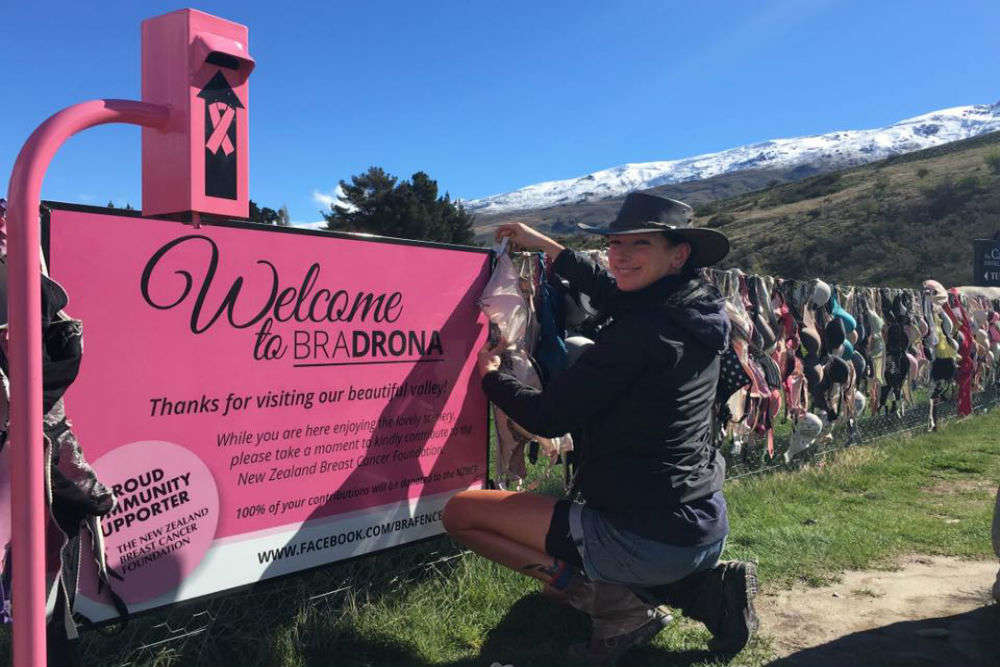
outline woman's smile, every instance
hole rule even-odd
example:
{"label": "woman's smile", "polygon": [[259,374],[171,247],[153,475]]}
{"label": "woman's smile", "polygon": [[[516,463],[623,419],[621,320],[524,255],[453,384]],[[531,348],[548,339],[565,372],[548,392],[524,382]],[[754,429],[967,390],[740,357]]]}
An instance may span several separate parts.
{"label": "woman's smile", "polygon": [[616,280],[619,289],[626,291],[635,291],[646,287],[667,275],[678,272],[683,261],[677,262],[680,258],[678,250],[682,245],[674,245],[660,232],[613,235],[609,237],[608,257],[610,269]]}

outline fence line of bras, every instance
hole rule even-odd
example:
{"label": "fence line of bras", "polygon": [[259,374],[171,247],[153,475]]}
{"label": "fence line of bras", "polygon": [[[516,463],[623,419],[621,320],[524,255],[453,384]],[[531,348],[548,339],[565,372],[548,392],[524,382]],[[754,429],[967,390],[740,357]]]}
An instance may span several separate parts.
{"label": "fence line of bras", "polygon": [[[965,287],[947,290],[935,280],[927,280],[920,289],[831,284],[819,279],[798,280],[726,270],[702,269],[702,276],[720,290],[732,325],[731,347],[725,352],[713,417],[712,439],[732,461],[745,457],[750,449],[762,452],[763,460],[789,463],[808,455],[818,439],[857,439],[860,419],[880,414],[902,416],[923,393],[929,395],[928,429],[936,428],[940,402],[954,395],[960,416],[972,411],[972,393],[996,384],[1000,345],[1000,292]],[[502,357],[502,370],[539,389],[587,344],[601,318],[584,295],[576,293],[547,267],[541,253],[508,253],[501,248],[494,272],[479,303],[499,334],[511,344]],[[571,460],[572,437],[543,439],[522,428],[493,406],[498,445],[494,451],[495,481],[503,488],[525,488],[527,471],[525,458],[544,457],[551,463]],[[775,424],[790,421],[791,436],[774,440]],[[605,251],[586,251],[593,260],[607,267]]]}

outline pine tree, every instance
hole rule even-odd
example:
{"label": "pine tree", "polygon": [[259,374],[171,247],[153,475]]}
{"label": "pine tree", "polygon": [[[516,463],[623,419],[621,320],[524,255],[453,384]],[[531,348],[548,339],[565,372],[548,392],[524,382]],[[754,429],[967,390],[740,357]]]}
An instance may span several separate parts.
{"label": "pine tree", "polygon": [[287,207],[284,203],[278,211],[276,224],[283,227],[287,227],[291,226],[290,217]]}
{"label": "pine tree", "polygon": [[279,212],[267,207],[260,208],[258,204],[251,199],[249,202],[249,221],[261,224],[279,224]]}
{"label": "pine tree", "polygon": [[469,244],[473,242],[472,222],[474,217],[465,211],[461,204],[453,203],[448,194],[438,197],[438,184],[423,172],[417,172],[408,180],[400,181],[380,168],[373,166],[363,174],[352,176],[350,183],[341,180],[340,187],[343,194],[341,200],[331,205],[331,211],[322,213],[327,222],[327,228],[333,230],[369,233],[398,238],[417,239],[459,244]]}

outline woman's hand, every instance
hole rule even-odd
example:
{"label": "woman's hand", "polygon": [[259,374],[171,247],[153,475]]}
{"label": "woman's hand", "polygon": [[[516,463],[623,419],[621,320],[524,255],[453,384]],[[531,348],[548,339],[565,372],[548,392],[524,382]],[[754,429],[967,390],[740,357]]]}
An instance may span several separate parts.
{"label": "woman's hand", "polygon": [[503,238],[509,238],[511,243],[528,250],[541,250],[554,259],[565,247],[524,223],[503,223],[496,231],[497,242]]}
{"label": "woman's hand", "polygon": [[494,346],[487,340],[479,351],[477,364],[481,377],[492,371],[499,371],[501,362],[499,354],[506,346],[506,342],[501,340]]}

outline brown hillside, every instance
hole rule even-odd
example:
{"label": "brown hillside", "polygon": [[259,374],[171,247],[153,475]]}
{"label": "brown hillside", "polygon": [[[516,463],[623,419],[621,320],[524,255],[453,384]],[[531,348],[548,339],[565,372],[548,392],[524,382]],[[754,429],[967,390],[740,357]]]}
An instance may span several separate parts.
{"label": "brown hillside", "polygon": [[821,277],[836,282],[879,285],[915,286],[930,276],[947,285],[968,284],[972,279],[972,239],[991,237],[1000,230],[1000,132],[861,167],[823,175],[718,202],[713,210],[702,210],[697,223],[715,227],[729,235],[734,249],[723,265],[794,278]]}
{"label": "brown hillside", "polygon": [[[1000,131],[854,168],[774,185],[797,177],[793,172],[746,173],[741,180],[737,174],[653,189],[696,205],[696,224],[718,228],[730,237],[733,250],[721,266],[792,278],[821,277],[832,282],[868,285],[915,286],[930,276],[947,285],[972,284],[972,239],[990,238],[1000,230]],[[553,235],[571,235],[576,223],[603,224],[612,219],[621,199],[617,199],[476,219],[476,232],[484,238],[501,222],[517,218]],[[727,190],[740,193],[723,199],[711,195]],[[585,241],[578,236],[571,244]]]}

